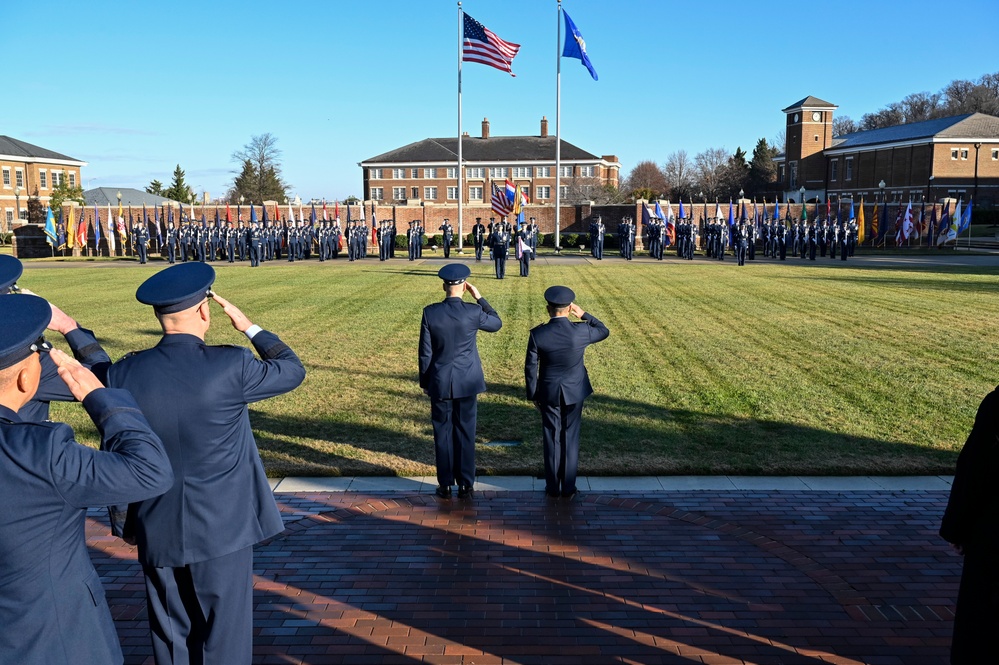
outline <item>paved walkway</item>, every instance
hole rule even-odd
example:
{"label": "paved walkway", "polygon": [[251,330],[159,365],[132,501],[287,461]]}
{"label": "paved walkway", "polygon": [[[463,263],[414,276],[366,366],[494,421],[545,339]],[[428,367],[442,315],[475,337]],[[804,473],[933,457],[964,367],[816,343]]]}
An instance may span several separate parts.
{"label": "paved walkway", "polygon": [[[473,499],[441,501],[432,494],[432,479],[285,479],[275,482],[287,531],[256,548],[255,663],[399,663],[526,664],[856,663],[912,665],[946,662],[961,560],[936,535],[950,478],[789,479],[729,478],[590,478],[574,500],[548,500],[532,478],[481,478]],[[110,537],[100,511],[92,511],[87,530],[91,554],[105,585],[128,663],[150,663],[141,573],[131,548]]]}

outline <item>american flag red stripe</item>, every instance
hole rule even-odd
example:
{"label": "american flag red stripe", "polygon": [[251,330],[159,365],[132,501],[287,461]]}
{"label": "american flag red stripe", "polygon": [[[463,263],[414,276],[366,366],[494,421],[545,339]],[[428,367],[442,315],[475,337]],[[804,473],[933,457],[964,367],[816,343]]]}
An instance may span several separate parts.
{"label": "american flag red stripe", "polygon": [[502,217],[508,216],[512,213],[513,207],[507,198],[505,192],[493,184],[492,187],[492,191],[491,204],[492,210]]}
{"label": "american flag red stripe", "polygon": [[512,71],[512,62],[521,45],[505,41],[467,14],[463,14],[463,41],[462,60],[468,62],[474,62],[490,66],[515,76]]}

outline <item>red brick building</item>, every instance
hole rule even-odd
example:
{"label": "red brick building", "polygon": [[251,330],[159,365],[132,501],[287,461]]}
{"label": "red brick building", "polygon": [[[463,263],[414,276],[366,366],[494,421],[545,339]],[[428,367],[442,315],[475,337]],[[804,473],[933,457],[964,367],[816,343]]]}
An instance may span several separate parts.
{"label": "red brick building", "polygon": [[786,116],[786,150],[775,159],[785,200],[800,200],[803,187],[805,200],[845,199],[863,196],[870,202],[883,195],[889,200],[937,201],[946,198],[974,199],[976,206],[990,207],[999,203],[999,118],[979,113],[953,116],[833,137],[832,127],[835,105],[809,96],[784,109]]}
{"label": "red brick building", "polygon": [[[549,135],[547,119],[542,117],[539,136],[491,136],[489,119],[483,119],[481,137],[463,136],[462,155],[465,170],[461,194],[463,205],[489,205],[492,184],[503,185],[507,179],[527,194],[531,204],[554,204],[556,191],[555,137]],[[456,207],[458,202],[457,159],[458,137],[425,139],[362,161],[364,200],[382,204],[430,204]],[[596,156],[562,139],[561,144],[561,173],[558,181],[562,189],[562,203],[585,201],[588,193],[604,185],[618,186],[621,164],[614,155]]]}
{"label": "red brick building", "polygon": [[62,154],[0,134],[0,202],[0,230],[9,231],[17,220],[26,220],[28,198],[37,195],[43,206],[49,202],[49,192],[61,182],[66,181],[71,187],[80,186],[80,171],[87,163]]}

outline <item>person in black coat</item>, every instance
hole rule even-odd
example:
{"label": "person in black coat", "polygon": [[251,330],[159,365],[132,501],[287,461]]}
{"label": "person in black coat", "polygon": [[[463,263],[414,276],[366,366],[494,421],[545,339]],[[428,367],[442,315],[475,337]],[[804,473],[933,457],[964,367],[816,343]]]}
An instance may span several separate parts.
{"label": "person in black coat", "polygon": [[[568,287],[554,286],[545,291],[550,322],[534,327],[530,332],[525,363],[525,377],[527,398],[535,403],[542,415],[546,493],[552,497],[572,497],[576,492],[579,438],[583,401],[593,392],[584,363],[584,353],[587,346],[605,339],[611,334],[605,325],[574,303],[575,295]],[[579,318],[580,322],[570,322],[569,315]]]}
{"label": "person in black coat", "polygon": [[[293,391],[303,380],[306,372],[299,358],[278,336],[255,325],[235,306],[210,290],[215,277],[214,269],[204,263],[177,264],[153,275],[138,288],[135,299],[152,306],[164,334],[155,347],[128,355],[112,365],[95,365],[95,373],[105,376],[108,387],[128,388],[162,441],[173,468],[176,480],[162,497],[129,505],[123,535],[134,536],[145,579],[154,658],[157,664],[249,664],[252,658],[252,589],[253,545],[280,533],[284,527],[257,450],[248,415],[248,404]],[[234,328],[247,336],[260,358],[249,349],[234,345],[209,346],[204,340],[211,323],[210,302],[218,303]]]}
{"label": "person in black coat", "polygon": [[939,533],[964,558],[952,639],[951,664],[958,665],[986,662],[999,632],[999,494],[995,490],[995,480],[999,472],[999,387],[982,400],[971,432],[959,456],[949,499]]}
{"label": "person in black coat", "polygon": [[[84,533],[87,508],[105,505],[109,501],[127,502],[152,498],[168,490],[174,479],[164,447],[130,395],[126,391],[105,389],[89,370],[45,342],[41,336],[52,314],[49,304],[34,295],[0,297],[0,500],[5,508],[0,513],[0,662],[21,665],[67,665],[79,663],[121,665],[123,657],[100,579],[90,559]],[[27,422],[19,414],[37,389],[41,372],[40,356],[50,356],[68,390],[80,401],[101,434],[101,450],[78,444],[68,425],[52,422]]]}
{"label": "person in black coat", "polygon": [[[446,296],[444,301],[424,307],[419,342],[419,385],[431,399],[431,419],[433,425],[438,486],[436,492],[442,498],[449,498],[456,481],[459,487],[458,498],[465,498],[473,491],[475,476],[474,448],[477,411],[477,395],[487,390],[476,344],[477,331],[494,332],[500,330],[502,323],[497,313],[481,295],[476,287],[466,282],[471,270],[463,264],[448,264],[438,271]],[[463,302],[462,296],[467,291],[477,303]]]}

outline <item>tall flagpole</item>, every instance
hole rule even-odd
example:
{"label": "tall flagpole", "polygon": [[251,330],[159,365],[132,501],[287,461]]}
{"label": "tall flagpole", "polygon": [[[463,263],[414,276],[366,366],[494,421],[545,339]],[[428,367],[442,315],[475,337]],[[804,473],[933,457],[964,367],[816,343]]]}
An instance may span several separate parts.
{"label": "tall flagpole", "polygon": [[561,46],[561,30],[562,22],[561,15],[562,9],[561,4],[561,0],[558,0],[556,57],[557,63],[557,89],[556,112],[556,193],[555,202],[556,206],[555,215],[555,239],[554,243],[557,253],[560,246],[560,209],[561,205],[560,186],[560,118],[561,96],[560,92],[561,56],[560,50]]}
{"label": "tall flagpole", "polygon": [[462,140],[462,98],[461,94],[462,72],[463,28],[463,11],[459,0],[458,4],[458,28],[459,32],[458,49],[458,153],[457,176],[458,224],[458,252],[461,253],[463,248],[463,190],[462,183],[463,179]]}

